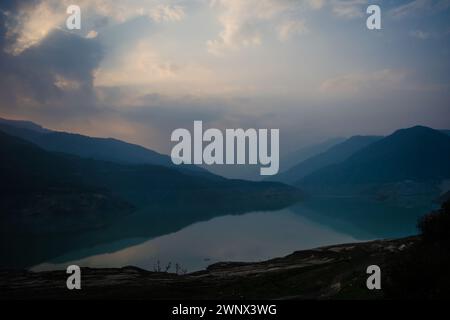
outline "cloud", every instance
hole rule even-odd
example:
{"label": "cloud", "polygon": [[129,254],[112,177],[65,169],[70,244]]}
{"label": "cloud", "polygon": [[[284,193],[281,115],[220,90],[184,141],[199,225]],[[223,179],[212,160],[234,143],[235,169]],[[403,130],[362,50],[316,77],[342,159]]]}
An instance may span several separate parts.
{"label": "cloud", "polygon": [[[17,13],[13,15],[11,14],[7,20],[7,37],[13,40],[6,49],[8,53],[16,55],[37,44],[48,36],[54,29],[60,29],[65,30],[64,24],[67,17],[66,10],[69,5],[73,4],[73,0],[43,0],[39,1],[31,2],[19,7]],[[103,24],[106,17],[109,23],[123,23],[137,17],[146,17],[158,23],[175,21],[179,21],[184,18],[185,13],[183,7],[171,1],[162,2],[154,0],[145,0],[141,1],[133,0],[118,0],[114,1],[98,0],[81,0],[76,3],[81,7],[82,23],[82,28],[81,33],[85,33],[86,38],[92,38],[94,34],[90,27]]]}
{"label": "cloud", "polygon": [[416,38],[420,40],[425,40],[434,39],[439,37],[438,34],[430,32],[419,30],[415,30],[410,32],[410,36],[414,38]]}
{"label": "cloud", "polygon": [[113,1],[105,0],[84,0],[81,6],[94,13],[96,15],[108,17],[115,22],[122,23],[137,17],[147,17],[156,22],[164,22],[179,21],[183,19],[185,15],[184,6],[177,4],[183,1],[174,1],[170,0],[166,1],[150,0],[117,0]]}
{"label": "cloud", "polygon": [[421,11],[432,3],[430,0],[414,0],[412,1],[407,3],[399,6],[395,8],[390,11],[391,15],[395,17],[402,17],[411,15]]}
{"label": "cloud", "polygon": [[98,36],[98,32],[94,30],[91,30],[91,32],[90,30],[86,36],[87,39],[92,39],[97,37]]}
{"label": "cloud", "polygon": [[72,91],[79,90],[81,86],[80,82],[76,80],[70,79],[65,78],[63,75],[57,74],[55,76],[55,80],[54,85],[60,89],[66,91]]}
{"label": "cloud", "polygon": [[363,92],[368,92],[380,89],[392,89],[398,86],[405,79],[406,73],[400,70],[385,69],[366,73],[355,73],[347,74],[325,80],[320,87],[320,91],[323,93],[332,95],[354,95]]}
{"label": "cloud", "polygon": [[325,5],[326,1],[327,0],[309,0],[307,1],[310,7],[315,10],[320,9]]}
{"label": "cloud", "polygon": [[390,10],[390,15],[397,18],[401,18],[414,16],[425,13],[432,13],[442,11],[450,8],[450,1],[446,0],[414,0],[399,6]]}
{"label": "cloud", "polygon": [[122,86],[145,85],[167,80],[175,77],[179,72],[181,67],[175,63],[161,57],[155,49],[151,46],[149,41],[141,40],[125,54],[120,56],[118,61],[115,60],[113,68],[101,68],[96,75],[96,82],[98,86]]}
{"label": "cloud", "polygon": [[[279,127],[293,146],[319,133],[323,136],[360,133],[389,129],[427,119],[428,123],[444,127],[448,122],[448,56],[448,41],[431,41],[417,50],[411,50],[411,38],[389,33],[389,47],[378,42],[386,37],[369,38],[361,18],[350,38],[347,33],[349,24],[337,19],[359,19],[368,1],[354,0],[217,0],[209,7],[209,0],[91,0],[76,0],[82,8],[82,30],[69,32],[63,28],[67,1],[40,0],[20,2],[2,0],[0,7],[0,115],[27,118],[55,128],[95,135],[116,137],[168,151],[171,129],[191,126],[193,120],[202,120],[213,127]],[[448,30],[448,20],[432,17],[433,23],[416,24],[410,36],[425,39],[441,31],[433,29]],[[400,30],[411,30],[411,26],[398,21]],[[224,56],[219,59],[209,54],[205,47],[207,40],[209,51]],[[292,41],[289,45],[272,45],[273,41]],[[408,77],[404,69],[414,70],[414,77]],[[306,32],[313,35],[293,40]]]}
{"label": "cloud", "polygon": [[179,21],[183,19],[185,14],[184,11],[183,7],[176,5],[172,6],[168,5],[159,5],[154,8],[155,9],[150,10],[149,15],[154,21],[158,22],[162,22]]}
{"label": "cloud", "polygon": [[[97,87],[108,87],[112,88],[123,87],[135,87],[135,97],[151,92],[158,92],[162,94],[171,94],[180,96],[186,94],[198,94],[207,95],[223,93],[236,90],[238,87],[231,86],[208,67],[195,61],[184,60],[183,57],[170,58],[159,52],[157,45],[153,43],[151,39],[141,39],[131,46],[127,52],[116,57],[106,58],[95,73],[94,85]],[[132,104],[135,98],[130,100],[127,104]]]}
{"label": "cloud", "polygon": [[261,45],[265,34],[275,30],[280,41],[285,41],[293,36],[305,33],[308,29],[303,17],[304,13],[313,10],[319,10],[325,8],[330,8],[333,15],[342,18],[349,19],[363,17],[365,13],[365,7],[369,0],[275,0],[212,0],[212,7],[217,8],[220,12],[218,20],[222,28],[217,38],[207,41],[207,47],[209,52],[217,55],[220,55],[228,51],[236,51],[241,48]]}
{"label": "cloud", "polygon": [[86,112],[86,108],[95,104],[95,95],[93,89],[93,72],[98,66],[103,56],[103,51],[99,43],[94,39],[85,39],[74,34],[57,30],[52,32],[43,40],[24,51],[19,55],[10,55],[3,48],[6,30],[4,28],[0,34],[2,46],[0,50],[0,72],[2,76],[0,80],[0,111],[18,112],[25,111],[49,115],[62,112],[74,114]]}
{"label": "cloud", "polygon": [[304,1],[282,0],[248,0],[244,1],[236,0],[216,0],[212,2],[212,7],[220,9],[219,21],[222,27],[222,29],[217,39],[207,41],[208,52],[215,54],[220,54],[224,52],[250,46],[257,46],[261,44],[265,30],[279,30],[279,36],[281,40],[286,40],[290,35],[302,33],[299,30],[306,30],[303,20],[299,17],[302,11],[308,9],[320,9],[323,5],[323,1],[315,0]]}
{"label": "cloud", "polygon": [[6,48],[7,52],[14,55],[18,55],[25,50],[38,43],[43,39],[48,36],[51,31],[58,25],[62,24],[64,20],[64,14],[57,12],[47,1],[35,4],[29,4],[19,10],[18,14],[11,19],[7,19],[7,37],[16,39],[11,46]]}
{"label": "cloud", "polygon": [[330,0],[330,4],[332,8],[332,12],[339,17],[348,19],[357,18],[364,16],[365,11],[365,7],[369,1],[365,0]]}
{"label": "cloud", "polygon": [[285,41],[289,40],[292,36],[300,34],[303,34],[308,32],[308,28],[306,26],[304,21],[296,20],[292,20],[290,21],[286,21],[280,24],[278,28],[279,36],[280,40]]}

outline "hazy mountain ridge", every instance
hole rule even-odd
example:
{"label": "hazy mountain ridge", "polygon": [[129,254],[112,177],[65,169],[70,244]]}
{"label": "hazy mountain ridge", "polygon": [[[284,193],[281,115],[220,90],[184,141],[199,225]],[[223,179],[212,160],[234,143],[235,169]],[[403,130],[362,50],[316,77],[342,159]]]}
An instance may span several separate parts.
{"label": "hazy mountain ridge", "polygon": [[432,189],[436,185],[436,190],[429,190],[429,192],[436,192],[438,183],[450,177],[450,137],[442,132],[422,126],[418,126],[410,128],[398,130],[389,136],[371,144],[363,148],[341,163],[328,166],[310,174],[299,180],[295,185],[305,188],[314,193],[377,193],[397,185],[397,190],[404,190],[411,187],[409,180],[417,182],[418,191],[428,187]]}
{"label": "hazy mountain ridge", "polygon": [[337,138],[331,138],[317,144],[309,145],[289,153],[281,157],[282,161],[280,163],[280,170],[281,174],[289,170],[293,167],[310,158],[327,151],[332,147],[343,142],[348,139],[339,137]]}
{"label": "hazy mountain ridge", "polygon": [[295,166],[271,179],[272,180],[286,183],[293,184],[307,175],[327,166],[344,161],[354,153],[368,145],[381,139],[383,137],[373,136],[354,136],[342,142],[332,146],[327,150],[321,153],[311,157],[301,162]]}
{"label": "hazy mountain ridge", "polygon": [[5,126],[3,125],[11,126],[17,128],[25,129],[30,130],[41,133],[45,133],[52,132],[52,131],[41,126],[31,121],[23,120],[12,120],[0,118],[0,126]]}
{"label": "hazy mountain ridge", "polygon": [[52,131],[30,121],[12,120],[0,119],[0,130],[11,135],[24,139],[35,144],[48,151],[72,154],[84,158],[89,158],[97,160],[108,161],[124,164],[145,164],[160,165],[194,172],[208,174],[206,170],[193,165],[185,165],[177,166],[173,164],[169,156],[157,152],[138,145],[111,138],[100,138],[65,132]]}

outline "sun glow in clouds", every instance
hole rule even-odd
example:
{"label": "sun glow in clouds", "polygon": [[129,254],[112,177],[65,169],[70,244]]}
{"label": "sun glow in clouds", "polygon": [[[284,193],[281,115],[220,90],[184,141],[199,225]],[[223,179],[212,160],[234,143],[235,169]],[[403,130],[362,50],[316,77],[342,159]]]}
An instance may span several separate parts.
{"label": "sun glow in clouds", "polygon": [[[331,136],[346,136],[356,133],[381,134],[394,129],[420,123],[437,127],[446,127],[448,117],[438,115],[448,113],[449,63],[449,1],[432,0],[428,1],[406,0],[391,3],[366,0],[128,0],[37,0],[20,2],[4,1],[0,3],[0,17],[2,21],[1,78],[0,109],[3,116],[31,119],[51,127],[69,126],[81,133],[130,139],[130,134],[122,132],[124,127],[140,128],[132,141],[164,153],[170,153],[169,137],[173,129],[187,127],[195,120],[202,120],[217,128],[280,128],[284,132],[281,143],[283,149],[313,143]],[[71,4],[81,8],[81,29],[67,29],[66,22],[69,17],[67,9]],[[378,3],[380,10],[367,10]]]}

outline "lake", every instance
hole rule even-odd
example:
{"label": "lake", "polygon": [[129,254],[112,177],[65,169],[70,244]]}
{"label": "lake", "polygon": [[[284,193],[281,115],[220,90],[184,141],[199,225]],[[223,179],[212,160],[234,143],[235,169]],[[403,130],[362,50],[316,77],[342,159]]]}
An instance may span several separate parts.
{"label": "lake", "polygon": [[164,269],[170,265],[170,271],[174,271],[176,263],[189,272],[200,270],[215,262],[224,261],[259,261],[286,255],[295,251],[329,245],[385,238],[395,238],[416,234],[417,219],[432,208],[428,205],[401,206],[354,198],[313,198],[281,210],[249,212],[241,215],[228,215],[214,216],[201,214],[198,221],[186,218],[187,214],[178,219],[167,221],[161,218],[157,222],[146,212],[141,213],[106,229],[61,239],[47,239],[47,244],[40,248],[35,246],[36,253],[45,247],[44,255],[34,254],[35,258],[29,268],[36,271],[60,269],[72,264],[88,267],[121,267],[131,265],[149,270]]}

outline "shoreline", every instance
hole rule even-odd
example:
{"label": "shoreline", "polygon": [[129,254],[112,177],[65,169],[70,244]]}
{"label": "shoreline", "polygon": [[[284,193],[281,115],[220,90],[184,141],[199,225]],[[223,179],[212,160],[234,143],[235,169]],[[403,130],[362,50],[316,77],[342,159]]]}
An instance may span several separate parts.
{"label": "shoreline", "polygon": [[0,270],[0,300],[31,299],[129,299],[147,300],[196,299],[200,300],[215,299],[344,299],[379,299],[383,297],[383,291],[371,291],[366,288],[366,267],[373,264],[379,265],[383,270],[388,267],[392,257],[409,248],[420,241],[419,235],[400,239],[369,241],[328,246],[315,249],[297,251],[287,256],[260,262],[221,262],[210,265],[205,270],[179,275],[171,273],[147,271],[139,268],[130,266],[121,268],[81,268],[81,281],[82,289],[70,291],[66,287],[67,274],[65,270],[36,272]]}

